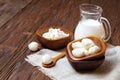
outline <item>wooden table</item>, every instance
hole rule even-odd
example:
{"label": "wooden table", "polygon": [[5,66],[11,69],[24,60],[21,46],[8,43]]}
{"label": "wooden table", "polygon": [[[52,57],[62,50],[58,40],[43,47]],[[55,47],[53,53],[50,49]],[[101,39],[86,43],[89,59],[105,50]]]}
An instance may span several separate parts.
{"label": "wooden table", "polygon": [[55,26],[61,26],[68,29],[72,31],[74,31],[75,28],[80,18],[79,17],[79,5],[82,3],[90,3],[98,5],[102,7],[104,11],[103,12],[103,16],[107,18],[110,22],[112,27],[112,36],[108,43],[110,43],[114,45],[120,45],[120,0],[0,0],[0,80],[49,80],[51,79],[46,76],[35,67],[32,66],[24,60],[25,57],[30,54],[34,54],[32,52],[31,53],[27,47],[27,45],[32,41],[37,41],[35,34],[35,32],[38,28],[42,27]]}

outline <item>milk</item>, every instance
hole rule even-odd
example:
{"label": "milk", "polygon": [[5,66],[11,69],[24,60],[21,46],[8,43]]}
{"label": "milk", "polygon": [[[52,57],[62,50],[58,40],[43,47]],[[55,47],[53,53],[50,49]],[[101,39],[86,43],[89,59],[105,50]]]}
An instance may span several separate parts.
{"label": "milk", "polygon": [[86,20],[81,20],[78,24],[75,30],[74,37],[74,39],[77,39],[85,37],[92,35],[98,35],[102,37],[103,39],[105,37],[105,33],[104,29],[103,24],[98,21],[99,20],[88,19]]}

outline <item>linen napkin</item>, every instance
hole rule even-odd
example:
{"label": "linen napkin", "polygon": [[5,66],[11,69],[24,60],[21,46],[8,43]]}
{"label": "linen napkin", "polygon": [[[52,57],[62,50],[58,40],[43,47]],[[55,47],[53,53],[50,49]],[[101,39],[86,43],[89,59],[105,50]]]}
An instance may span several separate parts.
{"label": "linen napkin", "polygon": [[59,60],[57,62],[55,66],[50,68],[46,68],[42,67],[41,63],[41,59],[44,54],[48,54],[52,56],[53,57],[59,54],[62,51],[55,51],[48,49],[43,49],[31,55],[28,55],[25,59],[27,62],[34,66],[37,66],[40,71],[42,71],[42,72],[53,80],[120,80],[120,46],[114,46],[108,45],[105,55],[105,60],[104,62],[100,67],[93,71],[85,72],[78,72],[73,69],[69,63],[66,57],[62,58]]}

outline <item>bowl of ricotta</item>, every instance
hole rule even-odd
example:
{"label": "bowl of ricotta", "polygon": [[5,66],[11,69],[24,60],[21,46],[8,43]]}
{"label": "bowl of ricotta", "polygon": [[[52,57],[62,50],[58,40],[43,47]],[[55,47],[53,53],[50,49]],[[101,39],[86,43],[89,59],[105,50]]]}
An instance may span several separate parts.
{"label": "bowl of ricotta", "polygon": [[47,27],[41,28],[36,31],[36,34],[39,40],[42,44],[43,46],[48,48],[51,49],[59,49],[65,47],[73,38],[73,32],[70,31],[62,27],[57,26],[53,26],[51,27]]}

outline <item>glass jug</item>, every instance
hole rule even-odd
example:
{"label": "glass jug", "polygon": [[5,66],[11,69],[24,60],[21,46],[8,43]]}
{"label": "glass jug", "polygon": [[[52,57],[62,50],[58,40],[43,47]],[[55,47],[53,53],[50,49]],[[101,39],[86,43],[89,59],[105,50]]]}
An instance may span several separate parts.
{"label": "glass jug", "polygon": [[102,17],[101,16],[102,11],[103,11],[101,7],[96,5],[90,4],[83,4],[81,5],[80,6],[80,13],[81,19],[78,24],[75,30],[74,35],[74,39],[77,39],[85,37],[92,35],[98,35],[106,42],[108,41],[111,36],[111,27],[109,22],[106,18]]}

